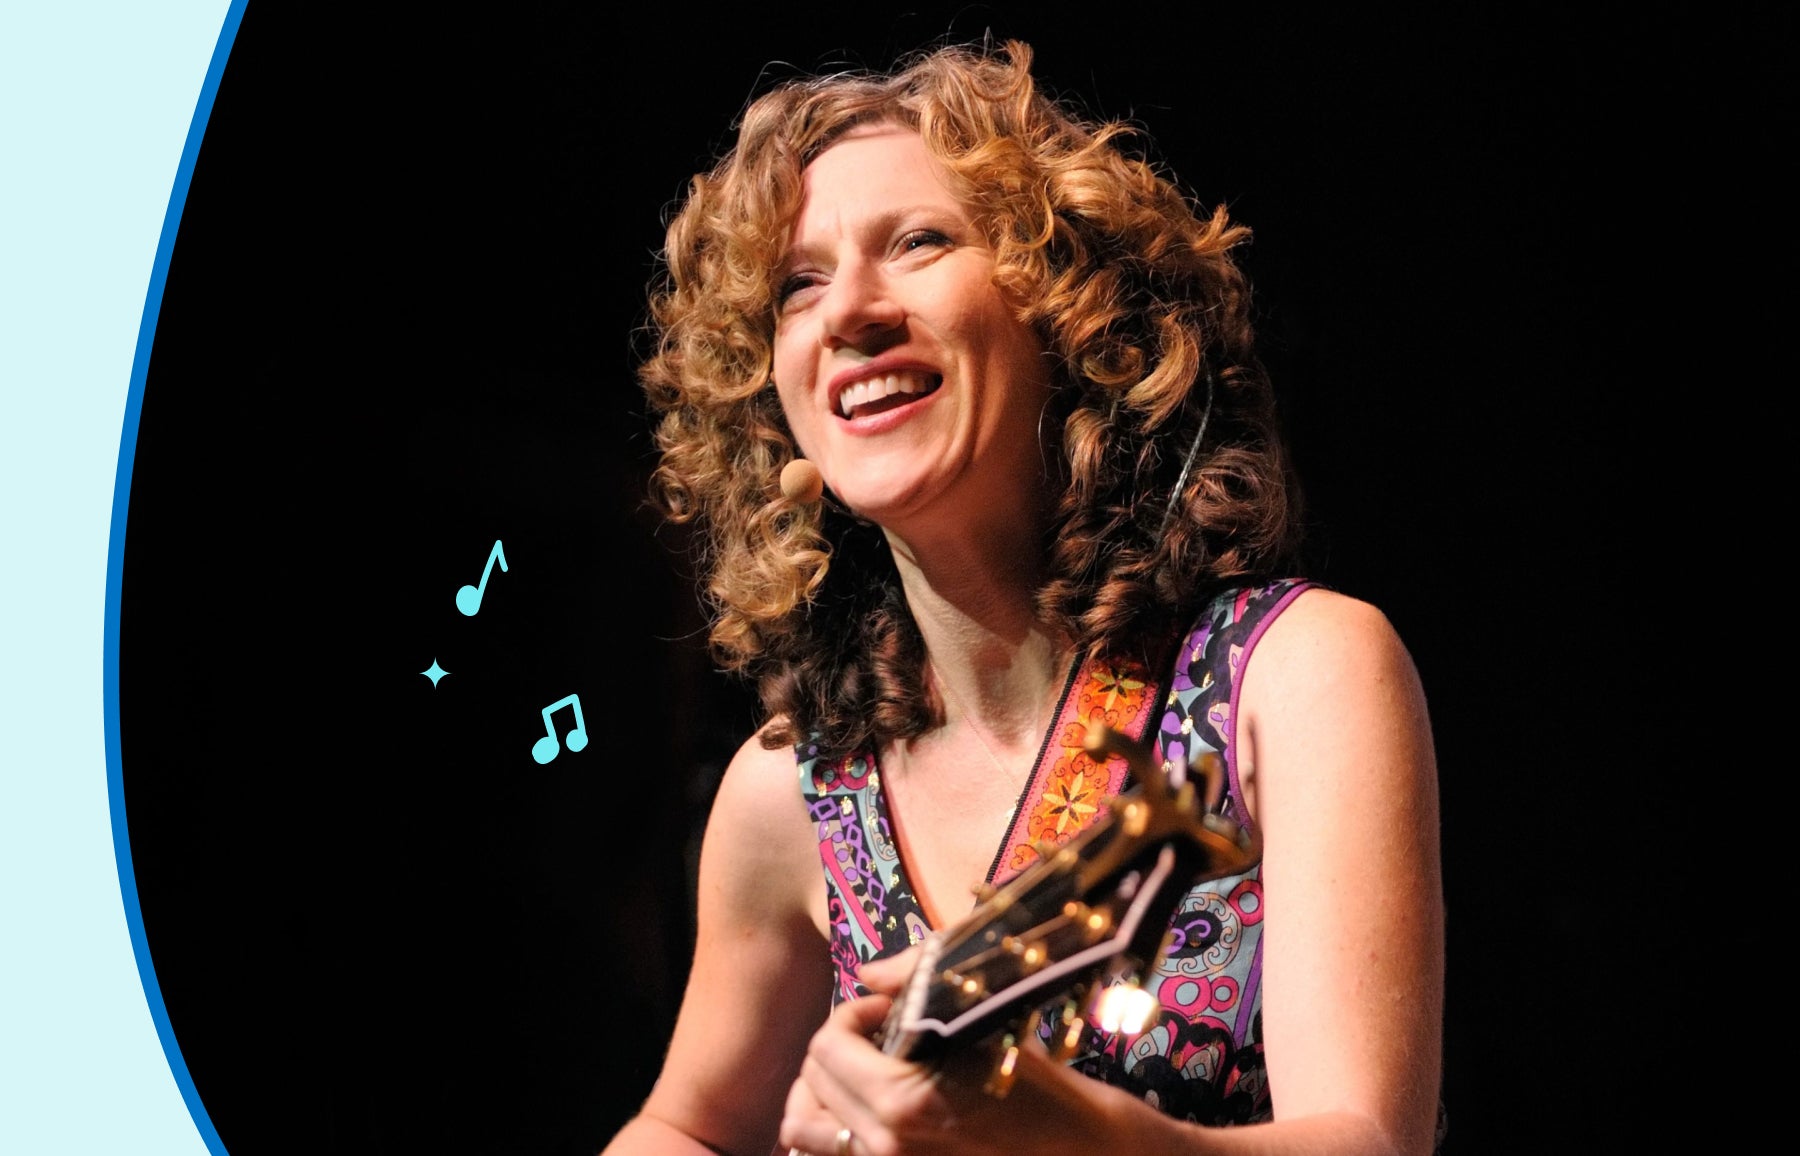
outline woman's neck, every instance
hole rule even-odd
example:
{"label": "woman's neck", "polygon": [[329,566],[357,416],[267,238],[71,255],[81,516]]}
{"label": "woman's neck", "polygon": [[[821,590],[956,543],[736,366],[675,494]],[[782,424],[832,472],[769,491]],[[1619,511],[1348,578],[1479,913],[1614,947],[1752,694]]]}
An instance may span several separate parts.
{"label": "woman's neck", "polygon": [[957,550],[923,550],[889,536],[906,599],[922,636],[928,657],[927,680],[939,689],[947,727],[967,713],[986,742],[1005,751],[1036,751],[1050,709],[1065,680],[1072,656],[1067,639],[1039,619],[1034,603],[1040,568],[1022,562],[1040,555],[1039,539],[1024,541],[1016,533],[1011,541],[962,542]]}

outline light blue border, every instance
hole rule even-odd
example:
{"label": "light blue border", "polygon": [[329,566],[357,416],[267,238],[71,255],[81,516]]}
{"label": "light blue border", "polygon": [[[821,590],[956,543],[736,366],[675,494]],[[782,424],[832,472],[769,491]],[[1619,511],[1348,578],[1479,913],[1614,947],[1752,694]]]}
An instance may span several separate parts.
{"label": "light blue border", "polygon": [[134,899],[123,889],[115,831],[118,737],[109,692],[118,541],[145,358],[197,144],[244,5],[226,0],[0,0],[0,438],[0,1153],[23,1156],[201,1156],[223,1152],[199,1130],[164,1046],[166,1027],[147,1001]]}
{"label": "light blue border", "polygon": [[211,59],[181,156],[158,245],[142,317],[126,403],[115,482],[108,555],[104,641],[104,697],[107,774],[113,841],[127,923],[145,997],[172,1073],[199,1133],[213,1156],[227,1156],[226,1150],[201,1100],[172,1029],[148,947],[135,881],[123,787],[118,694],[119,622],[126,525],[141,405],[169,266],[194,168],[222,75],[248,0],[232,0]]}

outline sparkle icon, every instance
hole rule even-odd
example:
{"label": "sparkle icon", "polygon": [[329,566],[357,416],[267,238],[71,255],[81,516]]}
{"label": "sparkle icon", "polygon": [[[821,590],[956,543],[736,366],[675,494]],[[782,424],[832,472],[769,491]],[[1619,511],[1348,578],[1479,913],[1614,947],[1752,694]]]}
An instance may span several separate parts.
{"label": "sparkle icon", "polygon": [[434,660],[430,667],[420,673],[431,680],[432,684],[435,688],[441,678],[449,672],[442,669],[434,658]]}

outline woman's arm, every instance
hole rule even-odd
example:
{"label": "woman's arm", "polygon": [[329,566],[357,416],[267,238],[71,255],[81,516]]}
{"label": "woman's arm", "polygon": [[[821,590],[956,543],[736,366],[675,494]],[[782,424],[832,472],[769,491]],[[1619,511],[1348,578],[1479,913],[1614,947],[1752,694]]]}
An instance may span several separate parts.
{"label": "woman's arm", "polygon": [[1424,1154],[1432,1149],[1440,1069],[1444,922],[1439,874],[1436,767],[1424,697],[1412,662],[1386,619],[1372,606],[1318,589],[1302,595],[1270,625],[1243,674],[1236,739],[1240,774],[1263,837],[1264,952],[1263,1020],[1274,1123],[1213,1130],[1175,1121],[1139,1100],[1054,1062],[1040,1050],[1024,1052],[1012,1092],[1002,1101],[981,1094],[976,1080],[932,1079],[920,1067],[880,1054],[863,1038],[878,1025],[888,1000],[880,996],[843,1005],[813,1039],[782,1124],[782,1143],[829,1154],[839,1126],[853,1130],[857,1156],[923,1152],[1091,1152]]}
{"label": "woman's arm", "polygon": [[1263,1023],[1270,1087],[1277,1121],[1322,1128],[1333,1151],[1425,1153],[1432,1149],[1441,1073],[1445,919],[1441,886],[1437,769],[1425,697],[1413,662],[1387,618],[1368,604],[1323,589],[1303,594],[1271,624],[1243,674],[1237,737],[1247,800],[1263,833],[1265,902]]}
{"label": "woman's arm", "polygon": [[708,1152],[766,1156],[774,1144],[784,1096],[798,1073],[806,1042],[830,1011],[831,967],[823,933],[824,887],[813,828],[800,795],[792,751],[767,751],[753,738],[742,746],[726,771],[709,815],[700,863],[696,947],[685,995],[659,1080],[641,1110],[604,1150],[605,1156]]}

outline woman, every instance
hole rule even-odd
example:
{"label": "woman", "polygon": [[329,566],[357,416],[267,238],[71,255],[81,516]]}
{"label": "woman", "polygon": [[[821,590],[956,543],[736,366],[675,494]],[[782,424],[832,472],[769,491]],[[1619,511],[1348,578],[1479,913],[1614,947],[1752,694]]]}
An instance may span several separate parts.
{"label": "woman", "polygon": [[[641,374],[660,421],[659,497],[670,517],[705,527],[715,650],[727,668],[757,680],[767,720],[726,769],[702,849],[696,954],[680,1016],[656,1090],[606,1152],[1100,1152],[1429,1152],[1437,1138],[1443,942],[1434,757],[1425,703],[1412,661],[1382,614],[1362,602],[1294,578],[1298,502],[1249,326],[1249,290],[1231,255],[1248,234],[1221,210],[1198,216],[1173,184],[1127,152],[1122,126],[1088,124],[1035,89],[1024,44],[995,53],[947,47],[885,75],[838,75],[784,86],[751,104],[731,153],[695,182],[668,231],[665,278],[651,297],[657,347]],[[1222,754],[1221,822],[1261,855],[1188,892],[1143,984],[1161,1005],[1141,1032],[1082,1022],[1013,1039],[1006,1080],[995,1082],[989,1047],[917,1063],[875,1044],[922,941],[969,916],[978,894],[1104,820],[1128,764],[1086,744],[1108,730],[1155,742],[1167,767]]]}

